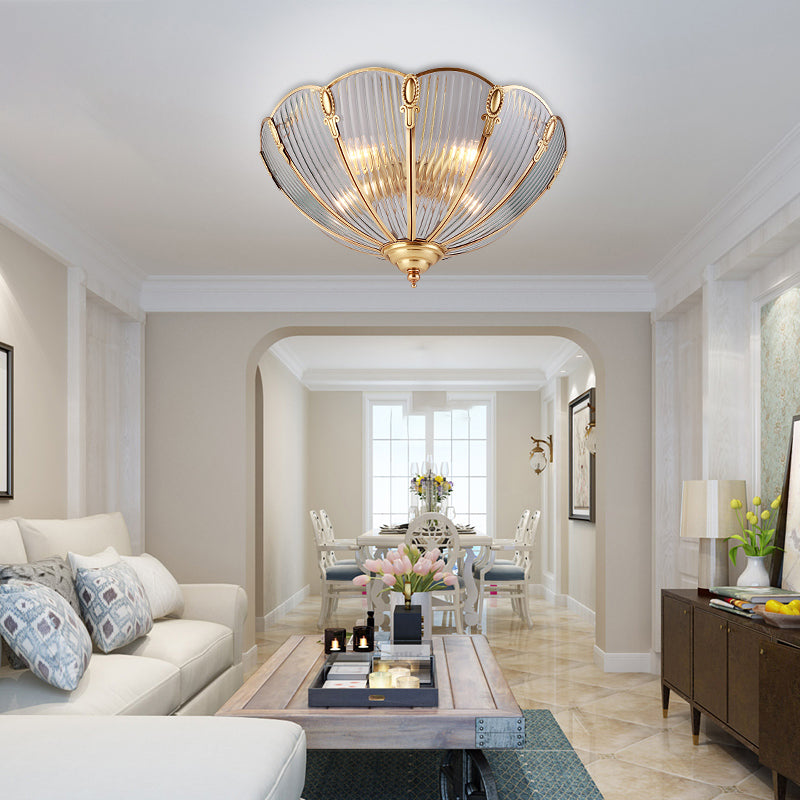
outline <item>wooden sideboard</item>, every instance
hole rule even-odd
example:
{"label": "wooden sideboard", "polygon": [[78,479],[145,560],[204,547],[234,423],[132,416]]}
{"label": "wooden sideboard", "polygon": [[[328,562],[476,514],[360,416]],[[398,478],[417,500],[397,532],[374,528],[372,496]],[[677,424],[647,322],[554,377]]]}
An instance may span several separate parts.
{"label": "wooden sideboard", "polygon": [[667,717],[670,692],[674,691],[690,704],[693,739],[698,744],[700,718],[703,713],[758,755],[760,762],[772,770],[774,800],[785,800],[787,778],[800,785],[800,630],[773,627],[758,619],[751,619],[709,607],[709,594],[691,590],[662,590],[662,709]]}

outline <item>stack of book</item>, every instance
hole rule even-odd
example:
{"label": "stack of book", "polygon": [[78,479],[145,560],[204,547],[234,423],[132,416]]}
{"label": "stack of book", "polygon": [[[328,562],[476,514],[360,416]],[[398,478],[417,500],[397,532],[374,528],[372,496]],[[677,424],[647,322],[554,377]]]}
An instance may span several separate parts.
{"label": "stack of book", "polygon": [[754,610],[756,606],[765,604],[768,600],[772,599],[785,603],[800,597],[800,593],[794,592],[776,587],[752,587],[720,586],[710,588],[710,592],[718,596],[711,599],[709,603],[712,607],[722,609],[741,616],[750,617],[757,617]]}

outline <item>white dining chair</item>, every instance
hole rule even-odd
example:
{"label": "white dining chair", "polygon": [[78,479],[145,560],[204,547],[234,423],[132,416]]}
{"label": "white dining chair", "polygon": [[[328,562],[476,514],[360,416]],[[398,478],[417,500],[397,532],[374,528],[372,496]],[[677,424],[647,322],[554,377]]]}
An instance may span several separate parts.
{"label": "white dining chair", "polygon": [[424,551],[439,549],[446,564],[460,579],[454,586],[441,589],[432,593],[432,609],[450,611],[454,614],[456,631],[460,634],[464,632],[464,613],[465,591],[463,572],[465,560],[465,552],[460,543],[458,530],[454,522],[443,514],[432,512],[428,512],[419,515],[410,522],[405,537],[405,543],[409,548],[413,545]]}
{"label": "white dining chair", "polygon": [[[532,579],[532,554],[536,533],[541,513],[537,510],[532,514],[527,510],[520,516],[520,522],[524,521],[524,526],[517,525],[514,540],[497,540],[489,546],[488,560],[478,568],[478,612],[481,620],[486,596],[490,594],[509,597],[514,611],[526,624],[529,629],[533,625],[529,609],[529,590]],[[498,554],[510,553],[511,558],[502,560],[498,558]]]}
{"label": "white dining chair", "polygon": [[[324,508],[319,510],[319,519],[322,529],[323,540],[327,543],[333,545],[337,545],[336,550],[340,552],[348,552],[355,553],[359,549],[355,539],[336,539],[333,525],[327,511]],[[354,558],[350,558],[344,559],[336,556],[335,561],[338,564],[355,564],[359,562]]]}
{"label": "white dining chair", "polygon": [[325,623],[336,610],[339,597],[343,595],[358,596],[363,595],[363,587],[353,584],[353,578],[364,573],[356,562],[346,563],[337,562],[336,551],[347,551],[352,549],[346,544],[340,545],[326,540],[322,522],[318,513],[312,509],[309,513],[311,519],[320,576],[320,588],[321,604],[318,627],[323,628]]}

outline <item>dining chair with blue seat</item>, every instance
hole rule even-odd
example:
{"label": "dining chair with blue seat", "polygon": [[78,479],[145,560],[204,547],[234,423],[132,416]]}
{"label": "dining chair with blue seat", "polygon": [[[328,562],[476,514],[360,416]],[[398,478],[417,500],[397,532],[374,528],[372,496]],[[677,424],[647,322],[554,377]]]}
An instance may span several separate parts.
{"label": "dining chair with blue seat", "polygon": [[[514,611],[520,616],[529,628],[533,625],[529,610],[529,589],[532,578],[532,553],[540,515],[538,510],[531,514],[527,509],[521,516],[513,540],[498,540],[488,547],[488,559],[477,569],[479,614],[481,620],[486,594],[491,594],[509,597]],[[502,552],[513,553],[512,558],[502,560],[496,557]]]}
{"label": "dining chair with blue seat", "polygon": [[336,552],[352,550],[348,543],[338,544],[326,540],[319,514],[311,509],[310,514],[317,553],[318,566],[320,571],[320,584],[321,606],[318,627],[323,628],[325,623],[335,611],[340,595],[363,596],[363,588],[354,584],[352,579],[364,573],[355,561],[348,563],[337,562]]}

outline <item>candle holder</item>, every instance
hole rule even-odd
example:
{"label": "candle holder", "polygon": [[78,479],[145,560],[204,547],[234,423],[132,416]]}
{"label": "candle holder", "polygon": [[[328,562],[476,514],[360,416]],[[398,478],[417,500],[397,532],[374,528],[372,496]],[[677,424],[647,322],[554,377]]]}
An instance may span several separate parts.
{"label": "candle holder", "polygon": [[374,627],[365,626],[354,626],[352,640],[354,652],[372,652],[374,649]]}
{"label": "candle holder", "polygon": [[345,652],[346,646],[346,630],[339,628],[326,628],[324,632],[324,650],[325,654]]}

